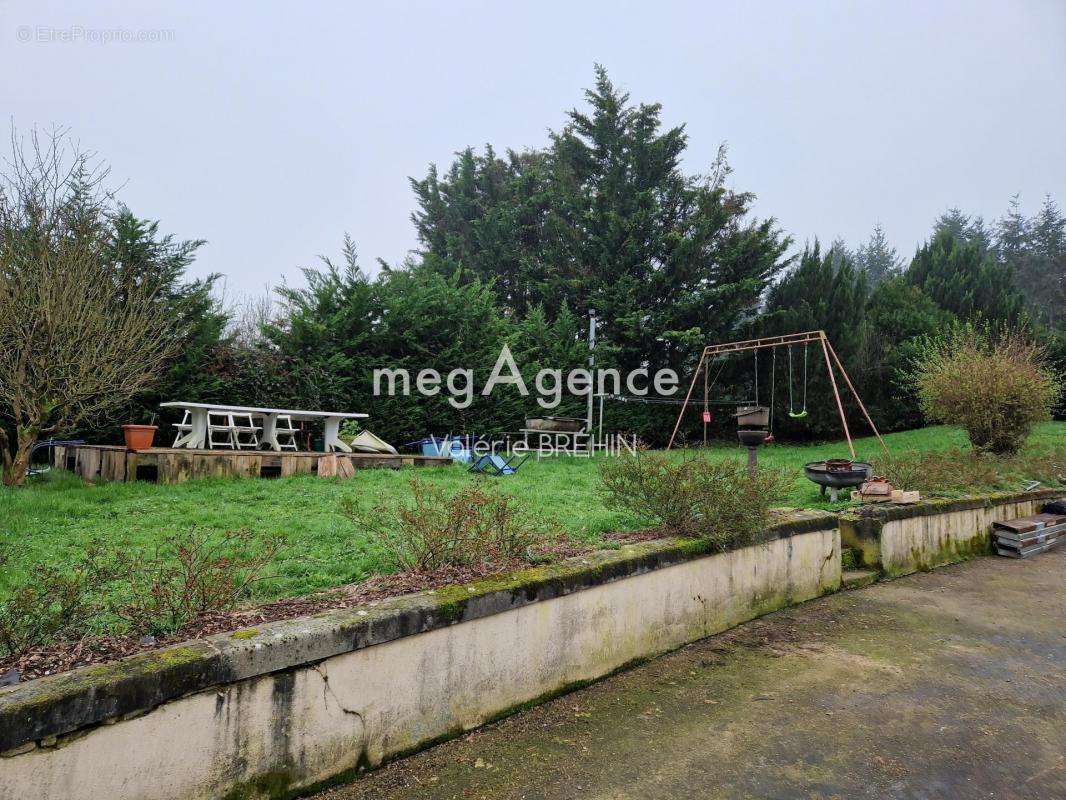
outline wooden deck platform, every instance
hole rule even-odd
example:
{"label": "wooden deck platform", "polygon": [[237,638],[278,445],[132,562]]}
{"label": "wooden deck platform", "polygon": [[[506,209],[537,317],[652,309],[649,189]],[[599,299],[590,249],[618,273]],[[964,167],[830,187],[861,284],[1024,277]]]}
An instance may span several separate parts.
{"label": "wooden deck platform", "polygon": [[351,477],[358,469],[439,466],[451,464],[451,458],[408,454],[394,455],[388,454],[206,450],[164,448],[130,451],[121,446],[95,445],[56,446],[53,467],[70,471],[90,481],[124,481],[143,480],[174,485],[193,478],[220,477],[253,477],[266,478],[311,474],[321,477]]}

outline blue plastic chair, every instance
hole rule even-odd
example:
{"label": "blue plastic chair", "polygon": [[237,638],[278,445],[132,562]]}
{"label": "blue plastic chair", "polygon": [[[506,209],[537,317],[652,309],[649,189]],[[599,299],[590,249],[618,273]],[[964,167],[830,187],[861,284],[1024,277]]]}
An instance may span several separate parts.
{"label": "blue plastic chair", "polygon": [[496,476],[511,475],[515,474],[521,466],[528,459],[529,455],[523,457],[513,456],[509,459],[499,454],[485,454],[473,462],[468,471]]}

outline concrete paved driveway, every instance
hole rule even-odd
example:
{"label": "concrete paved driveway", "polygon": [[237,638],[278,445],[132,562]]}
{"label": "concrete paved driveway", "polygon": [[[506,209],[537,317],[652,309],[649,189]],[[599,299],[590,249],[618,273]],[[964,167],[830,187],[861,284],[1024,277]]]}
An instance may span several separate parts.
{"label": "concrete paved driveway", "polygon": [[426,798],[589,798],[951,798],[1066,798],[1066,546],[1027,561],[987,558],[830,597],[768,616],[382,769],[350,785],[319,795],[319,800]]}

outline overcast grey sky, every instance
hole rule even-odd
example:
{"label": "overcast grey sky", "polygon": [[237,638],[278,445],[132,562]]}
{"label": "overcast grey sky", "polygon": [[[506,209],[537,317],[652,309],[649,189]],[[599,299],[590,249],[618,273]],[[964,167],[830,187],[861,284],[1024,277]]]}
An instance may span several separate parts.
{"label": "overcast grey sky", "polygon": [[[414,201],[406,177],[423,175],[430,161],[446,165],[456,149],[490,142],[499,149],[541,146],[592,81],[596,61],[637,101],[661,101],[667,124],[686,123],[690,140],[685,169],[704,172],[722,141],[729,143],[733,187],[757,193],[756,213],[773,217],[801,243],[806,238],[863,240],[879,220],[900,252],[909,256],[939,213],[952,204],[993,219],[1016,191],[1030,213],[1048,192],[1066,206],[1066,0],[975,2],[648,2],[414,3],[172,2],[0,2],[0,107],[19,129],[60,124],[109,161],[125,203],[182,238],[206,238],[194,273],[224,272],[231,293],[256,292],[314,262],[317,253],[338,254],[344,231],[352,233],[367,268],[379,257],[396,263],[416,244],[409,217]],[[155,41],[98,41],[114,31]]]}

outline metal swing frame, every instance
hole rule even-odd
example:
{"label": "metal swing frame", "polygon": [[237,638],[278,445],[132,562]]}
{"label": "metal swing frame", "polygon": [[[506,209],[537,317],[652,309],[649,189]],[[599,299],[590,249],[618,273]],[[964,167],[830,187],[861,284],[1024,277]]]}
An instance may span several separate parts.
{"label": "metal swing frame", "polygon": [[820,344],[846,441],[853,461],[856,455],[836,379],[834,364],[839,371],[872,431],[887,455],[888,448],[876,427],[844,367],[823,330],[817,330],[797,333],[708,345],[703,350],[667,446],[667,450],[672,448],[685,413],[700,375],[704,373],[704,404],[708,402],[708,385],[706,377],[711,359],[725,355],[768,348],[815,343]]}

